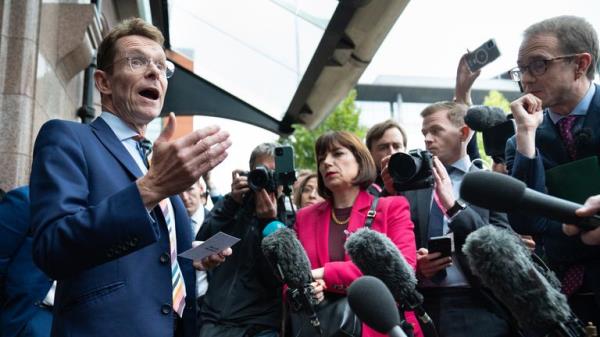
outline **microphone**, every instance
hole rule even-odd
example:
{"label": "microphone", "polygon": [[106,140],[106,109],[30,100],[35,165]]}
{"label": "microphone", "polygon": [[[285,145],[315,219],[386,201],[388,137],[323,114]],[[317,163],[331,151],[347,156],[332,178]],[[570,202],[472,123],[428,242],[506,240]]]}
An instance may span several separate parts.
{"label": "microphone", "polygon": [[262,236],[263,238],[268,236],[272,234],[280,229],[288,227],[284,224],[284,223],[278,220],[273,220],[265,226],[262,232]]}
{"label": "microphone", "polygon": [[590,217],[579,217],[574,212],[583,205],[551,196],[526,187],[525,183],[507,175],[492,172],[478,171],[466,174],[461,184],[460,191],[461,198],[475,205],[492,210],[504,212],[518,212],[536,215],[569,224],[573,224],[585,230],[590,230],[600,226],[600,215],[594,215]]}
{"label": "microphone", "polygon": [[519,324],[521,328],[536,336],[555,336],[574,337],[585,336],[583,326],[572,313],[565,296],[542,275],[531,260],[531,254],[514,232],[489,225],[472,232],[468,237],[462,249],[474,274],[479,277],[483,285],[490,289],[494,294],[508,309]]}
{"label": "microphone", "polygon": [[497,107],[492,107],[480,105],[475,105],[468,109],[464,119],[466,124],[473,130],[481,132],[502,123],[506,121],[507,119],[505,112],[501,109]]}
{"label": "microphone", "polygon": [[405,337],[407,336],[400,327],[401,323],[395,301],[390,291],[382,281],[377,278],[370,276],[362,276],[353,282],[348,289],[348,302],[353,312],[357,315],[359,319],[378,332],[386,334],[391,337]]}
{"label": "microphone", "polygon": [[401,306],[403,310],[413,310],[422,323],[434,325],[431,319],[421,306],[423,302],[423,296],[416,289],[417,281],[413,269],[406,261],[398,249],[390,239],[385,235],[376,231],[365,228],[361,228],[349,237],[345,244],[345,248],[353,263],[360,269],[363,274],[373,276],[378,278],[387,286],[394,298]]}
{"label": "microphone", "polygon": [[295,231],[289,228],[281,228],[262,239],[261,247],[265,257],[273,267],[278,278],[288,286],[287,294],[290,305],[294,311],[302,311],[307,315],[312,326],[321,335],[322,331],[318,317],[315,310],[317,304],[312,292],[312,288],[310,284],[314,281],[311,271],[310,263],[304,249],[298,240]]}

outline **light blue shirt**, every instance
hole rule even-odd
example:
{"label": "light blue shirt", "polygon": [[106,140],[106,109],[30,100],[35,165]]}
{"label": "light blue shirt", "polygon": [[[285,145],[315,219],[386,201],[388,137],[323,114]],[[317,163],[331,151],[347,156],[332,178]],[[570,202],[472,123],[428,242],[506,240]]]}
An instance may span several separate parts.
{"label": "light blue shirt", "polygon": [[[570,115],[582,116],[585,117],[590,106],[596,90],[596,86],[592,83],[585,95],[577,105],[569,114]],[[548,113],[550,118],[555,125],[566,116],[555,113],[548,108]],[[583,127],[584,118],[578,118],[575,122],[574,126],[572,131],[575,132],[579,130]]]}
{"label": "light blue shirt", "polygon": [[136,137],[139,134],[134,130],[122,120],[118,117],[111,113],[104,110],[99,117],[103,119],[121,142],[139,167],[143,175],[147,173],[147,169],[145,165],[142,157],[137,147],[137,141],[132,137]]}

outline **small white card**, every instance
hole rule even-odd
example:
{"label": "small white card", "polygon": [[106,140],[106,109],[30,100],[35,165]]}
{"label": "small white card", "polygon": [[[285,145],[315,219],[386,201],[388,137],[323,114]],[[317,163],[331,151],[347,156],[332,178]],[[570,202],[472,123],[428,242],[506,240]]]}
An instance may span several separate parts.
{"label": "small white card", "polygon": [[232,246],[237,243],[240,239],[222,232],[218,232],[198,246],[197,246],[179,254],[180,257],[182,257],[194,260],[200,260],[205,258],[211,255],[216,254],[222,251],[227,248]]}

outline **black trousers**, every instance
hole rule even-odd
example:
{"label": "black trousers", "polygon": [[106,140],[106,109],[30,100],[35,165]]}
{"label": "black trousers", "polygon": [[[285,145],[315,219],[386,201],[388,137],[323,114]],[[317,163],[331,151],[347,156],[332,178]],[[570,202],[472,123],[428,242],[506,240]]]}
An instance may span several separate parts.
{"label": "black trousers", "polygon": [[510,325],[489,308],[489,303],[479,292],[470,288],[423,288],[418,290],[424,295],[424,308],[435,323],[439,337],[512,337]]}

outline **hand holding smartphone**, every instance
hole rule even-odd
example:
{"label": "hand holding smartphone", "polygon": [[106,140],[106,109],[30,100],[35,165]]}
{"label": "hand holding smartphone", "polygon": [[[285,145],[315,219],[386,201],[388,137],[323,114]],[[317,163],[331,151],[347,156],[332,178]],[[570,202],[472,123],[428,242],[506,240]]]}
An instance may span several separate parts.
{"label": "hand holding smartphone", "polygon": [[494,39],[490,39],[484,43],[479,47],[475,50],[467,54],[467,64],[471,72],[475,72],[496,59],[500,56],[500,52]]}
{"label": "hand holding smartphone", "polygon": [[428,240],[428,250],[429,254],[438,252],[442,255],[438,258],[450,257],[452,250],[452,239],[447,236],[441,236],[437,237],[433,237]]}

